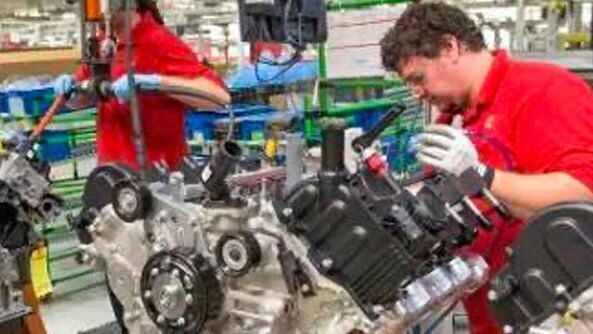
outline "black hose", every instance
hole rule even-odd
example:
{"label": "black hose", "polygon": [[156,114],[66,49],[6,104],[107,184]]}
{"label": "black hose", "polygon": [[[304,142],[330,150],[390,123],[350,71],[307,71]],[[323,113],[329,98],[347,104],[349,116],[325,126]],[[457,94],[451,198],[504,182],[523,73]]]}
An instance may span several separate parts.
{"label": "black hose", "polygon": [[140,107],[136,89],[133,64],[132,33],[132,9],[133,7],[132,0],[125,0],[125,13],[126,17],[125,22],[125,65],[127,78],[129,87],[131,87],[130,94],[130,107],[132,119],[133,138],[136,154],[136,158],[139,169],[139,173],[141,182],[146,181],[147,167],[147,156],[140,112]]}
{"label": "black hose", "polygon": [[222,101],[217,97],[211,94],[191,88],[177,86],[167,85],[160,85],[156,87],[147,87],[140,84],[136,86],[141,90],[145,92],[160,92],[169,94],[174,95],[181,95],[193,97],[202,99],[206,100],[215,104],[223,109],[228,112],[230,120],[229,128],[227,135],[227,142],[232,140],[235,124],[235,117],[233,109],[229,107],[226,103]]}
{"label": "black hose", "polygon": [[160,85],[157,87],[148,87],[138,83],[137,87],[141,90],[147,92],[155,91],[157,92],[161,92],[173,95],[181,95],[199,98],[206,100],[215,104],[225,109],[227,108],[227,104],[222,101],[218,98],[212,94],[211,94],[191,88],[182,87],[178,86],[166,85]]}

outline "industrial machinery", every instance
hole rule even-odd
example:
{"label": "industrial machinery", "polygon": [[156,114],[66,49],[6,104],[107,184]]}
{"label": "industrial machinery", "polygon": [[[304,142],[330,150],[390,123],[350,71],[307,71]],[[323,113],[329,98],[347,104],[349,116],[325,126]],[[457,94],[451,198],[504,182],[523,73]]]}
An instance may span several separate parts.
{"label": "industrial machinery", "polygon": [[509,250],[509,263],[492,282],[488,296],[492,307],[505,333],[593,333],[593,264],[593,202],[560,204],[550,207],[538,214],[528,222],[526,227],[513,245]]}
{"label": "industrial machinery", "polygon": [[492,228],[491,224],[470,201],[470,197],[483,196],[490,200],[500,214],[507,217],[506,208],[487,191],[474,170],[468,170],[459,177],[439,173],[428,175],[421,190],[416,195],[407,190],[387,172],[385,163],[370,145],[383,128],[404,109],[397,105],[396,110],[386,115],[376,129],[353,141],[354,148],[361,153],[363,162],[356,173],[350,173],[345,169],[343,160],[344,126],[339,121],[331,122],[322,133],[322,165],[318,174],[299,183],[276,203],[276,209],[280,220],[308,246],[308,258],[319,272],[345,289],[368,318],[374,320],[383,318],[404,328],[418,321],[428,314],[455,302],[465,294],[480,286],[487,278],[488,267],[482,258],[471,254],[457,255],[457,250],[473,241],[480,225],[484,228]]}
{"label": "industrial machinery", "polygon": [[[342,326],[344,334],[351,329],[370,325],[345,294],[330,283],[322,290],[317,274],[303,255],[303,248],[277,220],[271,200],[272,189],[281,187],[284,182],[272,181],[283,179],[282,170],[274,169],[229,176],[242,152],[234,142],[225,142],[208,163],[202,166],[186,166],[185,173],[177,172],[165,174],[143,187],[134,173],[117,166],[102,166],[93,172],[86,186],[83,200],[85,207],[78,222],[81,238],[87,243],[82,247],[90,260],[105,271],[109,287],[123,306],[125,325],[131,333],[174,333],[333,333],[337,326]],[[235,196],[239,189],[255,184],[265,184],[257,196]],[[233,183],[233,190],[226,186]]]}
{"label": "industrial machinery", "polygon": [[[459,178],[442,174],[430,175],[418,195],[408,192],[380,166],[369,144],[382,126],[398,114],[390,113],[378,129],[355,142],[364,159],[358,171],[350,174],[343,167],[344,124],[329,122],[323,131],[322,166],[317,174],[285,190],[282,182],[265,180],[281,178],[268,170],[232,175],[242,151],[233,141],[225,141],[208,163],[200,166],[188,160],[184,172],[162,173],[144,183],[132,171],[113,165],[100,167],[91,174],[83,196],[84,207],[77,224],[87,257],[105,271],[110,288],[125,308],[125,325],[133,333],[181,332],[204,333],[347,333],[351,331],[374,332],[381,324],[380,317],[398,321],[407,326],[421,319],[427,314],[453,302],[485,281],[488,269],[481,257],[454,254],[461,247],[472,242],[479,224],[489,228],[489,221],[466,199],[488,192],[479,186],[480,178],[470,172]],[[238,196],[241,186],[266,183],[258,194]],[[502,213],[507,213],[498,202],[494,202]]]}
{"label": "industrial machinery", "polygon": [[[30,314],[33,310],[25,302],[22,292],[26,284],[30,284],[29,259],[32,244],[33,224],[50,221],[58,217],[61,212],[62,200],[51,192],[51,185],[49,179],[49,165],[35,158],[29,144],[34,137],[13,136],[2,140],[3,150],[0,154],[0,332],[21,333],[24,326],[24,317]],[[29,332],[36,333],[42,330],[29,328]],[[20,137],[25,140],[16,140]]]}

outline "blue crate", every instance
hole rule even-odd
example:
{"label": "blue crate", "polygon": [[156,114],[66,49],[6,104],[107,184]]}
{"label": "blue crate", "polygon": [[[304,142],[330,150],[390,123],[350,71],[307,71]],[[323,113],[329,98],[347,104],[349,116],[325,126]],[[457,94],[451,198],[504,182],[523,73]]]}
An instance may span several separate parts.
{"label": "blue crate", "polygon": [[8,95],[4,92],[0,91],[0,114],[7,115],[9,114],[9,108]]}
{"label": "blue crate", "polygon": [[[228,114],[223,112],[203,111],[198,111],[192,110],[187,113],[186,120],[186,134],[189,139],[196,139],[197,136],[201,136],[205,140],[213,140],[215,137],[215,123],[219,120],[227,118]],[[273,112],[277,110],[272,107],[263,105],[241,105],[232,105],[234,116],[238,118]]]}
{"label": "blue crate", "polygon": [[415,170],[418,166],[418,162],[413,151],[410,147],[410,140],[419,133],[416,131],[410,131],[397,136],[383,137],[381,141],[383,152],[386,156],[391,170],[400,172],[411,171]]}
{"label": "blue crate", "polygon": [[244,118],[239,128],[239,132],[242,140],[252,140],[263,139],[265,134],[266,128],[269,124],[276,122],[289,122],[293,121],[297,123],[298,126],[301,115],[294,112],[274,112],[270,114],[249,116]]}
{"label": "blue crate", "polygon": [[[297,124],[297,130],[303,115],[293,112],[273,112],[264,114],[239,117],[235,119],[236,133],[237,139],[247,141],[264,139],[266,128],[270,123],[274,122],[294,119]],[[222,125],[220,124],[230,122],[230,118],[226,117],[216,121],[215,124]]]}
{"label": "blue crate", "polygon": [[53,88],[49,87],[45,87],[43,88],[38,88],[26,90],[12,90],[3,92],[1,105],[2,113],[13,115],[41,116],[50,108],[55,98]]}
{"label": "blue crate", "polygon": [[67,159],[71,157],[70,135],[68,130],[44,130],[39,141],[40,145],[39,153],[41,159],[49,162],[53,162]]}
{"label": "blue crate", "polygon": [[220,119],[225,117],[225,114],[216,112],[206,111],[191,111],[186,114],[185,122],[186,124],[186,134],[187,138],[192,139],[198,139],[195,137],[201,136],[205,140],[210,140],[214,138],[214,124],[216,120]]}

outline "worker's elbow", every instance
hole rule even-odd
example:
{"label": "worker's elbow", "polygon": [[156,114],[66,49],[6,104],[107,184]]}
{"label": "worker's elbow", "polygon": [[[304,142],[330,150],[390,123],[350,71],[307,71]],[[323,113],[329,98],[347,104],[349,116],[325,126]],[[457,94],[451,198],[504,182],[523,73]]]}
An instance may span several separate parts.
{"label": "worker's elbow", "polygon": [[230,93],[226,90],[223,90],[220,95],[221,102],[225,105],[227,105],[231,103],[231,97]]}

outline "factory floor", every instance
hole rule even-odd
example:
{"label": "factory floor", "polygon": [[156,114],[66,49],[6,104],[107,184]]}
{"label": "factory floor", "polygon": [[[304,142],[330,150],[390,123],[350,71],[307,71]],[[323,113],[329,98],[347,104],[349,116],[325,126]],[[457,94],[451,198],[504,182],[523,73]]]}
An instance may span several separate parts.
{"label": "factory floor", "polygon": [[[97,271],[91,274],[82,276],[55,284],[52,296],[41,302],[42,317],[48,334],[76,334],[90,330],[115,321],[110,305],[102,274]],[[85,266],[77,263],[74,258],[70,257],[52,263],[51,267],[53,277],[59,277],[89,269]],[[72,239],[56,241],[50,244],[50,253],[75,245],[76,241]]]}

